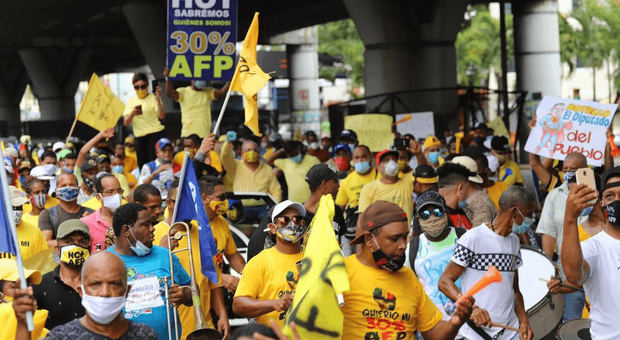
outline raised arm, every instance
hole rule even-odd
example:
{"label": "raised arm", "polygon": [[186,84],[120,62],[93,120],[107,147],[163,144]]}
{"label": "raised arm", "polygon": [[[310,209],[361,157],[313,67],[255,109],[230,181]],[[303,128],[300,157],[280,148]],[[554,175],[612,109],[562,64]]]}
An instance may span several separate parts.
{"label": "raised arm", "polygon": [[605,145],[604,167],[605,170],[607,170],[613,167],[614,167],[614,159],[611,153],[611,141],[609,140],[610,136],[612,140],[613,140],[615,136],[611,130],[611,128],[607,130],[607,142]]}
{"label": "raised arm", "polygon": [[80,167],[85,161],[91,149],[96,146],[96,145],[101,139],[106,138],[106,139],[114,137],[114,128],[109,128],[101,131],[86,143],[79,151],[76,163],[76,167]]}
{"label": "raised arm", "polygon": [[581,211],[587,207],[591,206],[590,201],[596,199],[598,196],[597,192],[584,184],[571,186],[567,200],[564,220],[562,250],[561,255],[562,264],[566,277],[569,282],[581,285],[586,281],[589,276],[590,271],[589,264],[584,260],[581,246],[579,240],[577,223],[577,219]]}
{"label": "raised arm", "polygon": [[222,88],[218,89],[214,89],[214,95],[216,99],[217,100],[226,95],[227,91],[228,91],[230,86],[230,82],[226,82],[224,86]]}
{"label": "raised arm", "polygon": [[267,164],[273,167],[274,165],[275,160],[281,158],[286,155],[284,149],[280,149],[276,151],[272,153],[272,154],[266,161]]}
{"label": "raised arm", "polygon": [[159,83],[154,91],[154,94],[156,98],[157,103],[158,117],[162,121],[165,117],[165,112],[163,104],[161,97],[161,85],[160,87]]}
{"label": "raised arm", "polygon": [[169,70],[166,68],[164,68],[163,74],[165,78],[165,88],[166,94],[167,96],[175,101],[179,101],[179,94],[176,90],[168,80]]}

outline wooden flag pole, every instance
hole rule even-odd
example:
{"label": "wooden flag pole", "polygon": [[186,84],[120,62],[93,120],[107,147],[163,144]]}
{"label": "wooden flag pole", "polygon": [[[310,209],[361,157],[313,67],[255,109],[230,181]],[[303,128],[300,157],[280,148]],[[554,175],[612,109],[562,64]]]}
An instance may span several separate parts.
{"label": "wooden flag pole", "polygon": [[70,138],[71,137],[75,127],[78,120],[79,115],[79,111],[77,115],[76,113],[76,116],[74,120],[68,135],[66,139],[65,143],[68,143]]}

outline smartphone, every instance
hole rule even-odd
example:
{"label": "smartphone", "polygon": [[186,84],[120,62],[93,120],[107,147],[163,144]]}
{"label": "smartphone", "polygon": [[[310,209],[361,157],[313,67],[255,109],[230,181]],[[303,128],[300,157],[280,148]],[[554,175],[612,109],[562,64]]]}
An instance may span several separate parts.
{"label": "smartphone", "polygon": [[156,89],[158,85],[158,83],[157,79],[153,79],[151,84],[152,88],[152,93],[155,93]]}
{"label": "smartphone", "polygon": [[[596,191],[597,190],[596,186],[595,177],[594,171],[590,168],[581,168],[576,170],[576,182],[578,185],[581,184],[585,184],[592,189]],[[588,202],[592,204],[596,203],[596,199],[595,198],[595,200]]]}
{"label": "smartphone", "polygon": [[397,150],[401,150],[408,149],[410,146],[410,139],[402,138],[397,138],[395,139],[394,140],[394,146]]}

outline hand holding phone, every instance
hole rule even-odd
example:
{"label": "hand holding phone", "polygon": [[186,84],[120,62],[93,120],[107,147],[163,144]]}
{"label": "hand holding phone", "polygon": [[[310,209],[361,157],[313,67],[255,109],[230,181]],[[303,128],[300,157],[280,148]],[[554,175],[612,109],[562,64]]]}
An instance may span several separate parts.
{"label": "hand holding phone", "polygon": [[[594,171],[590,168],[581,168],[576,170],[576,182],[578,185],[581,184],[585,184],[590,188],[595,191],[597,190]],[[594,200],[589,202],[589,203],[593,204],[597,202],[595,198]]]}

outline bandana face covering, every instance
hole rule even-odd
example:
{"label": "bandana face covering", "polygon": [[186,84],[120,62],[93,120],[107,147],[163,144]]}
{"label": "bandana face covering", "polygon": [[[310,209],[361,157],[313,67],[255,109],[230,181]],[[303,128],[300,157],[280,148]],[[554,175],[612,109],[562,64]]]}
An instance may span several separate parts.
{"label": "bandana face covering", "polygon": [[376,265],[380,267],[380,268],[389,272],[395,272],[402,268],[406,259],[405,255],[395,261],[390,257],[382,251],[373,235],[373,239],[378,249],[372,252],[373,259],[375,260]]}
{"label": "bandana face covering", "polygon": [[300,242],[303,237],[305,233],[306,229],[304,226],[295,224],[291,221],[290,223],[285,226],[281,227],[276,230],[276,235],[283,240],[293,244]]}

